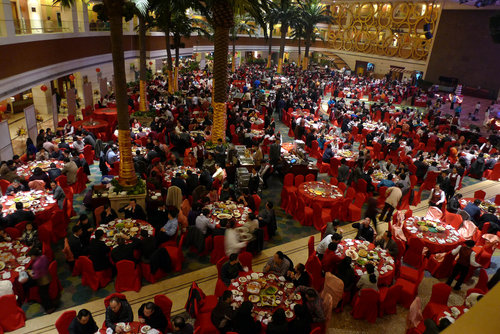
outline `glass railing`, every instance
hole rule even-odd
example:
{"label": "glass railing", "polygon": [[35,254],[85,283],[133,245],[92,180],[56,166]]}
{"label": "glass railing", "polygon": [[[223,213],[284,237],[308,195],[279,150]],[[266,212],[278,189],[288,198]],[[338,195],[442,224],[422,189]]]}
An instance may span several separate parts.
{"label": "glass railing", "polygon": [[34,34],[58,33],[62,33],[73,32],[73,21],[64,21],[42,20],[14,20],[14,25],[15,31],[17,35]]}

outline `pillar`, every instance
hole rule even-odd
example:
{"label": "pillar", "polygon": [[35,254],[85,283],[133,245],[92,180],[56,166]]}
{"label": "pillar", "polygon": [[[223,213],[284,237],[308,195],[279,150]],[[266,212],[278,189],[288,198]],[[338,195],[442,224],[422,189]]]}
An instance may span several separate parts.
{"label": "pillar", "polygon": [[[36,86],[32,88],[33,101],[35,108],[43,118],[44,122],[48,119],[52,119],[52,92],[51,85],[50,81],[41,83],[43,84]],[[48,88],[45,92],[41,90],[41,85],[44,85]]]}
{"label": "pillar", "polygon": [[9,0],[2,0],[3,24],[1,28],[4,37],[8,37],[15,36],[15,27],[13,19],[11,4]]}

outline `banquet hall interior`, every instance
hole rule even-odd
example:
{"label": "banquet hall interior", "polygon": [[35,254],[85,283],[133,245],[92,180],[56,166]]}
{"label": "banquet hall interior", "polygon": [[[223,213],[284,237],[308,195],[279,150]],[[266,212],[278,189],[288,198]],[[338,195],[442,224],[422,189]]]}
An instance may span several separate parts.
{"label": "banquet hall interior", "polygon": [[495,320],[500,306],[500,208],[500,1],[492,0],[203,0],[2,0],[0,18],[0,333],[150,333],[244,334],[249,333],[347,334],[364,333],[500,333],[500,324]]}

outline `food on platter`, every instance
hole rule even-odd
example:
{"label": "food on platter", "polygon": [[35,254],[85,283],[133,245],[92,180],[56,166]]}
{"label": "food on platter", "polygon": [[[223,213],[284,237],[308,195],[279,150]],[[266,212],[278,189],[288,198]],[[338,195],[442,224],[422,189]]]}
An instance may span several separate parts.
{"label": "food on platter", "polygon": [[427,221],[426,224],[427,226],[432,228],[436,228],[437,224],[435,222]]}
{"label": "food on platter", "polygon": [[290,289],[294,288],[294,287],[293,283],[286,283],[285,287],[288,289]]}
{"label": "food on platter", "polygon": [[288,318],[292,318],[294,315],[294,313],[292,311],[288,310],[285,312],[286,317]]}
{"label": "food on platter", "polygon": [[5,263],[2,261],[0,261],[0,270],[3,270],[5,267]]}
{"label": "food on platter", "polygon": [[261,302],[263,306],[277,306],[276,301],[276,296],[274,295],[261,295],[260,298],[261,298]]}
{"label": "food on platter", "polygon": [[425,232],[426,232],[430,229],[426,226],[421,226],[419,227],[420,231]]}
{"label": "food on platter", "polygon": [[259,302],[260,301],[260,297],[257,295],[254,294],[250,295],[248,299],[249,299],[250,302],[255,303]]}
{"label": "food on platter", "polygon": [[350,249],[348,250],[347,250],[345,254],[351,258],[351,259],[355,261],[356,260],[360,257],[358,255],[354,250]]}
{"label": "food on platter", "polygon": [[268,277],[268,279],[272,280],[276,280],[278,278],[273,274],[269,274]]}
{"label": "food on platter", "polygon": [[141,333],[145,334],[146,333],[151,329],[151,327],[147,325],[143,326],[141,329]]}
{"label": "food on platter", "polygon": [[301,295],[299,294],[295,294],[294,297],[295,300],[301,300]]}
{"label": "food on platter", "polygon": [[363,266],[368,262],[368,260],[363,258],[358,258],[356,262],[360,265]]}
{"label": "food on platter", "polygon": [[441,226],[437,226],[436,229],[438,232],[443,232],[447,229],[445,227]]}
{"label": "food on platter", "polygon": [[267,295],[272,295],[276,294],[276,293],[278,290],[279,289],[273,286],[270,286],[266,288],[263,292]]}
{"label": "food on platter", "polygon": [[364,249],[359,249],[358,254],[361,257],[367,257],[368,253],[368,251]]}
{"label": "food on platter", "polygon": [[[256,282],[249,282],[251,283],[247,284],[247,292],[251,294],[259,294],[261,290],[261,287],[260,283]],[[242,282],[241,279],[240,277],[240,282]],[[246,279],[245,277],[245,281],[246,283]]]}
{"label": "food on platter", "polygon": [[246,277],[240,277],[239,280],[242,284],[243,283],[247,282],[247,281]]}
{"label": "food on platter", "polygon": [[417,224],[422,226],[425,225],[426,225],[426,221],[418,221]]}
{"label": "food on platter", "polygon": [[368,259],[374,260],[378,260],[379,258],[378,253],[374,251],[370,251],[368,254]]}
{"label": "food on platter", "polygon": [[232,217],[232,215],[231,214],[223,213],[222,214],[218,214],[217,217],[219,219],[231,219]]}

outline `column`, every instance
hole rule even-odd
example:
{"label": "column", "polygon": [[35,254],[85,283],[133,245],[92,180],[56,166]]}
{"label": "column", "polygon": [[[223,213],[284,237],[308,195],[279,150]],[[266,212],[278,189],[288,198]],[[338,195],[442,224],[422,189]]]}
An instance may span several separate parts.
{"label": "column", "polygon": [[15,36],[15,27],[13,19],[12,12],[11,4],[9,0],[2,0],[2,6],[4,25],[1,29],[4,37],[8,37]]}
{"label": "column", "polygon": [[[48,119],[52,119],[52,93],[50,81],[41,83],[43,84],[36,86],[32,88],[33,102],[36,110],[42,117],[44,122],[48,120]],[[45,92],[40,89],[44,85],[48,88]]]}
{"label": "column", "polygon": [[78,12],[78,6],[72,6],[71,8],[73,32],[75,33],[79,32]]}
{"label": "column", "polygon": [[89,32],[89,25],[88,8],[86,2],[82,0],[81,2],[82,4],[83,23],[83,31],[85,32]]}

